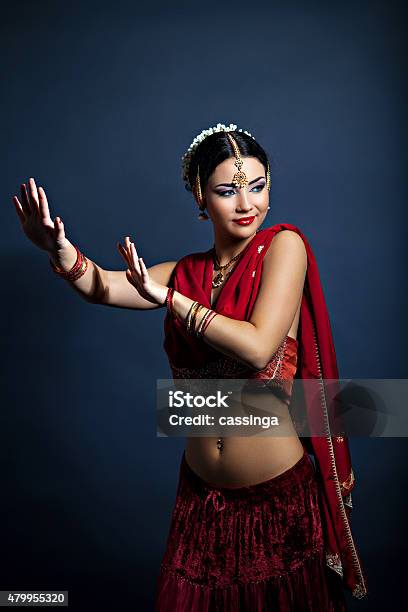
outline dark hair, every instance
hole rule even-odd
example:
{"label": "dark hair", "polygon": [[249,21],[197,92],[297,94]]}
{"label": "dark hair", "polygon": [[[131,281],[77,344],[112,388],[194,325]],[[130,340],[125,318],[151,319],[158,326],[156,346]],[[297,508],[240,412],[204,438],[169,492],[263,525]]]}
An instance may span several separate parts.
{"label": "dark hair", "polygon": [[[230,157],[234,157],[234,150],[229,140],[226,132],[220,131],[207,136],[196,148],[191,158],[188,173],[189,186],[186,183],[186,189],[190,191],[194,188],[197,172],[197,167],[199,164],[200,180],[200,185],[203,192],[212,173],[219,164]],[[242,157],[255,157],[265,166],[265,174],[267,170],[268,158],[266,152],[254,139],[243,132],[235,131],[229,131],[237,143]]]}

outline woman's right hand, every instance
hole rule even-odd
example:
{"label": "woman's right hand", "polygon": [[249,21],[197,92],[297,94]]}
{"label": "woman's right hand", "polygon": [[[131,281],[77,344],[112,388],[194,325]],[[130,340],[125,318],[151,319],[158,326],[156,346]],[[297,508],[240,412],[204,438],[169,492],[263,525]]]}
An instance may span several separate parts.
{"label": "woman's right hand", "polygon": [[13,200],[23,230],[27,237],[38,247],[43,250],[47,251],[51,254],[57,254],[70,244],[65,235],[64,226],[60,217],[56,217],[53,222],[51,218],[47,198],[44,190],[41,186],[37,189],[34,178],[29,178],[28,191],[25,182],[21,186],[21,203],[15,194]]}

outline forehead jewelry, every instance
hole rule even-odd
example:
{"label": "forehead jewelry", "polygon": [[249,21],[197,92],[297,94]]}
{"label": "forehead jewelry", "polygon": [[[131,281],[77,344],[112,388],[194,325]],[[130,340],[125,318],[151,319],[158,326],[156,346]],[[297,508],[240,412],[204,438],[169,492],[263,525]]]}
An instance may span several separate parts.
{"label": "forehead jewelry", "polygon": [[238,170],[233,176],[232,183],[237,187],[246,187],[249,181],[245,173],[242,169],[243,161],[237,144],[235,140],[231,135],[232,134],[227,133],[227,136],[229,139],[233,148],[236,159],[234,163]]}
{"label": "forehead jewelry", "polygon": [[209,136],[215,133],[220,132],[238,131],[246,134],[255,140],[254,136],[247,131],[240,128],[238,129],[236,124],[230,124],[228,126],[219,122],[217,125],[204,130],[196,136],[182,157],[182,175],[186,188],[191,191],[191,187],[189,183],[189,169],[191,160],[197,147]]}
{"label": "forehead jewelry", "polygon": [[[182,160],[182,176],[186,189],[191,191],[194,186],[189,184],[189,169],[191,160],[196,148],[210,135],[218,132],[222,132],[226,133],[234,131],[243,133],[249,136],[254,140],[255,140],[254,136],[247,131],[236,127],[238,126],[232,123],[228,126],[219,122],[217,125],[204,130],[196,136],[186,151],[181,158]],[[267,162],[267,182],[268,192],[270,189],[270,179],[269,162]],[[196,179],[196,185],[197,183],[197,177]]]}
{"label": "forehead jewelry", "polygon": [[[236,161],[235,165],[239,164],[239,168],[238,172],[234,176],[232,181],[237,187],[237,181],[240,186],[245,186],[248,182],[246,175],[241,169],[243,163],[240,154],[239,150],[234,139],[228,134],[227,135],[234,144],[234,152],[237,150],[239,157]],[[209,217],[205,212],[203,204],[203,200],[200,181],[199,169],[199,165],[197,165],[197,173],[195,181],[195,191],[200,211],[198,218],[201,220],[207,220]],[[266,184],[268,192],[270,192],[270,170],[269,161],[267,161]]]}
{"label": "forehead jewelry", "polygon": [[[243,161],[239,149],[238,145],[234,139],[231,134],[227,133],[227,137],[228,137],[234,150],[236,160],[233,164],[237,166],[238,170],[234,175],[232,182],[236,187],[246,187],[248,184],[248,179],[245,173],[242,169]],[[269,160],[267,160],[266,182],[267,190],[270,191],[270,171]]]}
{"label": "forehead jewelry", "polygon": [[[220,123],[216,126],[202,131],[193,141],[184,155],[182,156],[183,178],[186,187],[191,191],[188,179],[188,175],[191,158],[197,146],[210,135],[217,132],[224,132],[228,136],[233,147],[236,159],[235,164],[238,169],[233,178],[233,183],[237,186],[246,186],[248,183],[247,175],[242,170],[243,161],[237,144],[234,138],[227,132],[235,131],[242,132],[255,139],[248,131],[240,129],[234,124],[226,125]],[[201,187],[199,171],[199,166],[197,166],[197,172],[193,188],[194,188],[200,211],[198,218],[204,220],[209,218],[205,211]],[[268,192],[270,190],[270,170],[269,161],[267,160],[266,184]]]}

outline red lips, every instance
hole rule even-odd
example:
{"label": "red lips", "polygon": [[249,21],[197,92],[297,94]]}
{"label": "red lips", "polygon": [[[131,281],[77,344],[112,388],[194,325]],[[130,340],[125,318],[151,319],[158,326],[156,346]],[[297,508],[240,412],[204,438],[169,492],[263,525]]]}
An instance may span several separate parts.
{"label": "red lips", "polygon": [[248,217],[243,217],[237,220],[234,220],[234,222],[240,225],[248,225],[252,223],[255,218],[255,216],[252,216]]}

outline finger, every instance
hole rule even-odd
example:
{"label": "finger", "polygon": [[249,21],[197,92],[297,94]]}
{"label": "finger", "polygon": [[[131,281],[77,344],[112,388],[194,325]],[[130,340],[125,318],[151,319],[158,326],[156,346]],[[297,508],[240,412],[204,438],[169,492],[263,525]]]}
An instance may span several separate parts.
{"label": "finger", "polygon": [[120,254],[124,260],[128,268],[129,266],[130,268],[130,262],[128,254],[126,250],[120,242],[118,242],[117,245],[118,249]]}
{"label": "finger", "polygon": [[129,238],[127,235],[124,240],[125,246],[124,248],[126,252],[127,257],[129,261],[129,268],[130,266],[130,245]]}
{"label": "finger", "polygon": [[61,241],[65,238],[65,234],[64,225],[62,220],[60,217],[56,217],[54,221],[54,232],[55,238],[57,241]]}
{"label": "finger", "polygon": [[47,198],[44,190],[41,186],[38,188],[39,202],[39,213],[41,220],[46,222],[50,222],[51,220]]}
{"label": "finger", "polygon": [[144,282],[148,281],[149,279],[149,274],[144,262],[143,258],[139,258],[139,262],[141,271],[142,278]]}
{"label": "finger", "polygon": [[128,236],[126,237],[125,238],[125,244],[127,252],[127,254],[129,262],[129,267],[132,267],[132,259],[131,244],[130,237]]}
{"label": "finger", "polygon": [[120,253],[124,261],[126,266],[129,268],[131,268],[131,259],[129,254],[125,248],[120,244]]}
{"label": "finger", "polygon": [[12,200],[21,223],[24,223],[25,221],[25,215],[23,211],[22,207],[17,197],[18,196],[13,196]]}
{"label": "finger", "polygon": [[27,187],[25,183],[23,183],[20,188],[21,190],[21,202],[22,208],[26,216],[30,216],[32,211],[31,212],[31,208],[29,200],[27,191]]}
{"label": "finger", "polygon": [[28,195],[29,197],[30,205],[32,212],[35,212],[38,216],[39,214],[39,204],[38,193],[34,178],[30,178],[29,181],[29,188]]}
{"label": "finger", "polygon": [[139,266],[137,253],[133,242],[131,241],[129,235],[125,240],[127,247],[128,251],[129,267],[132,272],[136,275],[138,282],[141,282],[141,275],[140,266]]}
{"label": "finger", "polygon": [[137,252],[135,246],[133,242],[131,242],[131,250],[133,265],[139,276],[141,276],[141,272],[138,257]]}
{"label": "finger", "polygon": [[135,287],[137,290],[137,284],[132,274],[132,271],[129,269],[126,270],[126,275],[127,279],[131,285]]}

